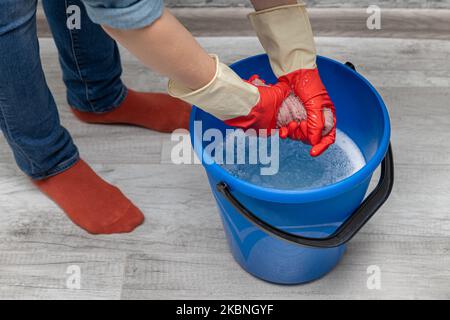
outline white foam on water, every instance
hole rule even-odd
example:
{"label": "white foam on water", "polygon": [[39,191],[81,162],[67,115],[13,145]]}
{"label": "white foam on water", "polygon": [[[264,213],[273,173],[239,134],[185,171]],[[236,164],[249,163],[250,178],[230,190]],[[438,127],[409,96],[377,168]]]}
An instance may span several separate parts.
{"label": "white foam on water", "polygon": [[353,171],[349,174],[351,175],[355,173],[365,166],[366,162],[365,158],[361,151],[355,142],[346,134],[342,130],[336,129],[336,140],[335,144],[343,150],[347,157],[352,163]]}
{"label": "white foam on water", "polygon": [[[344,179],[350,176],[362,168],[366,164],[365,159],[362,153],[354,141],[342,131],[337,130],[336,141],[332,146],[319,157],[312,158],[309,153],[311,146],[290,139],[280,140],[279,147],[279,168],[277,173],[273,175],[261,175],[261,168],[269,165],[259,163],[255,164],[240,164],[225,164],[221,166],[235,177],[259,186],[287,190],[302,190],[321,187],[335,183]],[[258,139],[258,143],[262,143],[268,145],[269,152],[271,152],[270,144],[267,138],[260,137],[256,138],[252,139]],[[249,155],[248,141],[249,137],[246,137],[245,153]]]}

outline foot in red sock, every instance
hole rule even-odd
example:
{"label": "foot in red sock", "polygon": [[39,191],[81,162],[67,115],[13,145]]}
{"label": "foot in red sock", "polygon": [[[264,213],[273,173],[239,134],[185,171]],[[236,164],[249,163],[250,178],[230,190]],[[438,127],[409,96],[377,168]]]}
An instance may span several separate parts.
{"label": "foot in red sock", "polygon": [[130,124],[162,132],[171,132],[180,128],[189,129],[189,121],[191,105],[163,93],[146,93],[138,92],[128,89],[128,94],[120,106],[111,111],[99,114],[87,112],[82,112],[72,108],[72,110],[76,117],[82,121],[89,123],[118,124]]}
{"label": "foot in red sock", "polygon": [[83,160],[79,160],[73,167],[55,176],[42,180],[37,180],[33,181],[35,185],[61,207],[73,222],[90,233],[97,234],[127,233],[132,231],[144,221],[144,217],[140,210],[127,199],[119,189],[109,184],[100,178]]}

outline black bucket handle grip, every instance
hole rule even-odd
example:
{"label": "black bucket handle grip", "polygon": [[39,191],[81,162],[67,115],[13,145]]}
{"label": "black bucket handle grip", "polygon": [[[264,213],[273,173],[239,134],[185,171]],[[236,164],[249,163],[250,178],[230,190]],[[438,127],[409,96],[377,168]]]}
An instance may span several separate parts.
{"label": "black bucket handle grip", "polygon": [[217,189],[242,216],[265,232],[271,235],[294,244],[310,247],[319,248],[333,248],[344,244],[351,240],[357,233],[370,219],[387,200],[392,190],[394,181],[394,165],[391,145],[389,145],[387,152],[381,164],[381,172],[379,181],[377,186],[348,219],[344,221],[340,227],[332,234],[325,238],[313,238],[300,236],[286,232],[264,221],[243,206],[232,194],[227,184],[223,182],[217,184]]}

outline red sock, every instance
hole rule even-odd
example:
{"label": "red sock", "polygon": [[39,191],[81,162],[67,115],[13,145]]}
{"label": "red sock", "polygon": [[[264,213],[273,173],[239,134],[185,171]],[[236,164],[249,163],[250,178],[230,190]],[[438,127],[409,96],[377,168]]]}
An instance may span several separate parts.
{"label": "red sock", "polygon": [[82,112],[72,108],[72,110],[76,117],[82,121],[89,123],[118,124],[128,124],[135,125],[162,132],[171,132],[180,128],[189,129],[189,119],[192,106],[178,99],[162,93],[146,93],[138,92],[128,89],[128,93],[125,99],[119,107],[106,113],[98,114],[87,112]]}
{"label": "red sock", "polygon": [[119,189],[107,183],[98,176],[83,160],[79,160],[73,167],[55,176],[42,180],[37,180],[33,181],[37,187],[61,207],[73,222],[90,233],[97,234],[127,233],[132,231],[143,222],[144,217],[140,210],[132,204],[130,200],[125,197]]}

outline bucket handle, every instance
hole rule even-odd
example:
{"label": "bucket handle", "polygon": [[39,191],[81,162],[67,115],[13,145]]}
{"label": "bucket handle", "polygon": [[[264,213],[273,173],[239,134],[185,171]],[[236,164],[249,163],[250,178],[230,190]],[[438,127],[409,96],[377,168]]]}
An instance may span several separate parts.
{"label": "bucket handle", "polygon": [[387,200],[392,190],[394,181],[394,166],[391,143],[381,165],[381,172],[379,181],[377,186],[348,219],[332,234],[325,238],[315,238],[305,237],[286,232],[262,220],[242,205],[231,193],[227,184],[223,182],[217,184],[217,189],[230,203],[235,209],[249,221],[265,232],[271,235],[294,244],[310,247],[319,248],[333,248],[344,244],[351,240],[357,233],[370,219]]}

